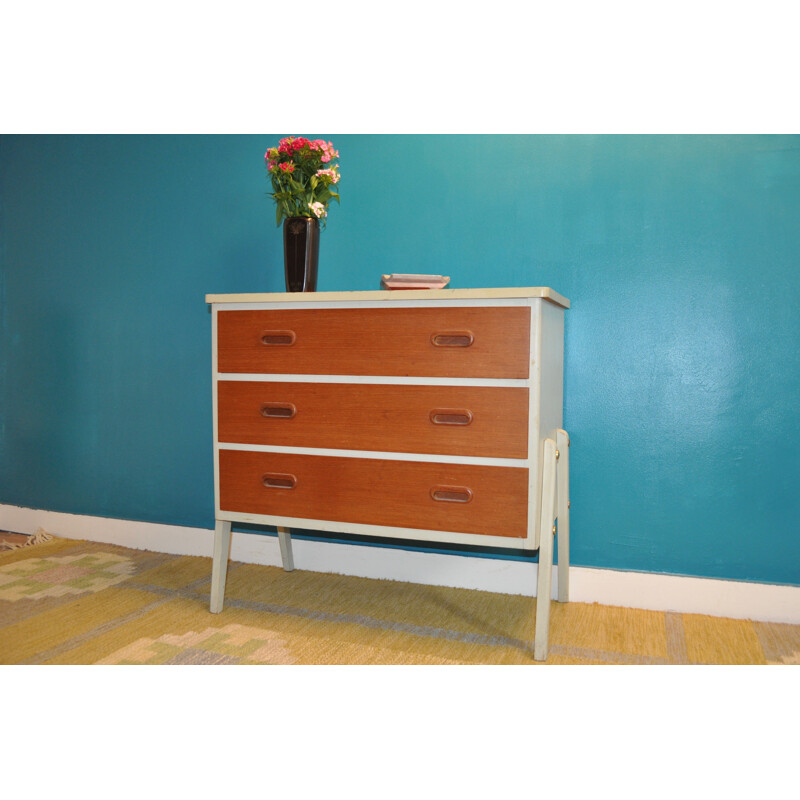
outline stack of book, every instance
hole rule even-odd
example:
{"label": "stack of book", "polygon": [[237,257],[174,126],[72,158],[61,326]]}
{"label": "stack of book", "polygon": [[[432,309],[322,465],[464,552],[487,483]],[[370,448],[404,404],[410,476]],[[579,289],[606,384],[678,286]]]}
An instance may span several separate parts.
{"label": "stack of book", "polygon": [[388,275],[384,274],[381,278],[381,288],[392,290],[425,289],[439,289],[444,288],[448,284],[450,280],[449,276],[418,274],[392,274]]}

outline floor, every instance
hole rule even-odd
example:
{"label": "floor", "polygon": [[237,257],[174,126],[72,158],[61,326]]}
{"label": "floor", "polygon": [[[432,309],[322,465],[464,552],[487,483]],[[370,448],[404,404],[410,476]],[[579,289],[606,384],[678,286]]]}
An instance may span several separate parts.
{"label": "floor", "polygon": [[[0,664],[195,664],[420,665],[424,664],[533,665],[531,641],[535,632],[535,604],[530,597],[298,570],[288,573],[278,566],[231,562],[228,567],[225,608],[220,615],[209,613],[210,559],[206,556],[182,556],[56,537],[39,545],[0,553]],[[737,665],[800,664],[800,626],[572,602],[552,604],[549,665]],[[745,703],[754,704],[750,687],[744,690]],[[724,696],[736,690],[732,682]]]}

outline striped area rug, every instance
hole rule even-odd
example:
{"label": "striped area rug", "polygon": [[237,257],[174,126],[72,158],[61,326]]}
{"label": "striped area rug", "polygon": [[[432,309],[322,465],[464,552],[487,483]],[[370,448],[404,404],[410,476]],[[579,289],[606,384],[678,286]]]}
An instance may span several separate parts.
{"label": "striped area rug", "polygon": [[[176,556],[73,540],[57,539],[0,554],[0,664],[265,664],[288,665],[541,665],[533,660],[535,598],[325,574],[231,562],[223,614],[214,615],[208,612],[211,559]],[[800,626],[573,603],[552,605],[548,664],[800,664]]]}

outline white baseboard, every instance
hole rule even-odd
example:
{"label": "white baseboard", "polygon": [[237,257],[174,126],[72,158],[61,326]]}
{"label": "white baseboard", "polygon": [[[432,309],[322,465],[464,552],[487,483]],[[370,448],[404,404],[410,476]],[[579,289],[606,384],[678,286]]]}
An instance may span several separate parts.
{"label": "white baseboard", "polygon": [[[800,586],[793,586],[578,567],[570,568],[570,601],[795,624],[800,624]],[[293,539],[295,568],[314,571],[532,596],[536,596],[536,564],[505,560]],[[213,530],[46,511],[0,504],[0,530],[32,534],[40,528],[60,537],[106,543],[171,554],[212,557]],[[241,562],[280,566],[281,560],[277,536],[233,532],[230,558]],[[557,597],[557,570],[553,568],[552,597]]]}

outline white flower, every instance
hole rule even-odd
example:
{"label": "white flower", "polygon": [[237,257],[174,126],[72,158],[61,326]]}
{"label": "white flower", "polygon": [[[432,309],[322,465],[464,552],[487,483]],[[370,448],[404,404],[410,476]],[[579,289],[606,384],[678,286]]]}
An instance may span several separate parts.
{"label": "white flower", "polygon": [[313,203],[308,203],[309,207],[318,219],[328,215],[322,202],[315,202]]}
{"label": "white flower", "polygon": [[316,176],[322,176],[326,177],[330,179],[331,183],[336,184],[339,182],[340,177],[339,173],[332,169],[321,169],[316,172]]}

